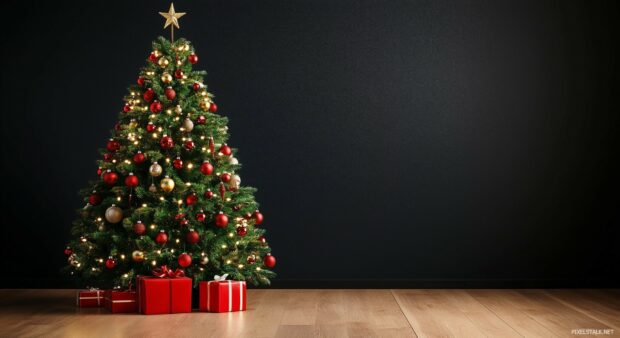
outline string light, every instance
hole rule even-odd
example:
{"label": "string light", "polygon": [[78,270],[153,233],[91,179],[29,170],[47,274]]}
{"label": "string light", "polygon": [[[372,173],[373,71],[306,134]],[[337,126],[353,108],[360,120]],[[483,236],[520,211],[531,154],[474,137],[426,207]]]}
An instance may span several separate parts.
{"label": "string light", "polygon": [[161,250],[157,250],[157,253],[160,254],[161,254]]}
{"label": "string light", "polygon": [[159,201],[163,201],[166,199],[162,196],[161,195],[159,199],[161,200]]}
{"label": "string light", "polygon": [[229,264],[233,261],[230,260],[226,260],[226,264]]}
{"label": "string light", "polygon": [[121,201],[123,199],[120,197],[121,196],[117,197],[117,201]]}
{"label": "string light", "polygon": [[176,251],[173,249],[171,249],[170,252],[173,253]]}
{"label": "string light", "polygon": [[231,231],[228,235],[228,236],[232,238],[234,235]]}
{"label": "string light", "polygon": [[156,260],[153,260],[151,263],[152,266],[156,266],[157,264]]}
{"label": "string light", "polygon": [[260,267],[256,267],[256,271],[261,271],[261,268]]}
{"label": "string light", "polygon": [[180,239],[177,238],[175,242],[178,243],[180,242]]}
{"label": "string light", "polygon": [[97,221],[101,222],[103,220],[101,219],[103,218],[99,217],[98,216]]}
{"label": "string light", "polygon": [[222,250],[223,249],[226,249],[228,247],[226,246],[228,245],[225,244],[221,245]]}
{"label": "string light", "polygon": [[147,206],[146,202],[145,204],[142,204],[143,209],[144,208],[148,207]]}
{"label": "string light", "polygon": [[[187,166],[188,169],[192,169],[193,168],[193,164],[192,163],[188,163]],[[188,183],[189,185],[189,182]]]}
{"label": "string light", "polygon": [[150,227],[151,229],[155,229],[156,228],[156,224],[151,224]]}
{"label": "string light", "polygon": [[121,260],[124,260],[125,259],[125,255],[123,254],[120,255]]}
{"label": "string light", "polygon": [[192,185],[191,182],[186,182],[185,185],[189,187]]}
{"label": "string light", "polygon": [[152,138],[156,139],[158,137],[157,133],[153,133],[152,136]]}
{"label": "string light", "polygon": [[239,264],[238,267],[240,269],[241,269],[245,266],[243,264]]}
{"label": "string light", "polygon": [[128,278],[128,274],[123,274],[122,277],[124,278]]}

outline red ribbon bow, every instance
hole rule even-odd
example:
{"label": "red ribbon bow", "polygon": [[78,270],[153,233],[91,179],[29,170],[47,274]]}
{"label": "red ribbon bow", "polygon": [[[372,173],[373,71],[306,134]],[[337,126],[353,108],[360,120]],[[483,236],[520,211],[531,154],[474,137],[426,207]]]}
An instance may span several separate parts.
{"label": "red ribbon bow", "polygon": [[182,269],[178,269],[174,270],[168,269],[167,265],[164,265],[159,268],[156,268],[152,270],[152,274],[157,277],[162,278],[175,278],[184,277],[185,275],[183,270]]}

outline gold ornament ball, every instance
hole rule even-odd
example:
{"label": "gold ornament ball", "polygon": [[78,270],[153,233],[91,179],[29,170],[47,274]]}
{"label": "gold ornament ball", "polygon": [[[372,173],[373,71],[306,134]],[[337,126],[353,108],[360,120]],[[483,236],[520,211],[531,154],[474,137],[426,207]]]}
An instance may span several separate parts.
{"label": "gold ornament ball", "polygon": [[209,261],[208,255],[207,257],[206,255],[200,258],[200,264],[205,265],[207,265]]}
{"label": "gold ornament ball", "polygon": [[161,180],[160,185],[161,189],[165,191],[166,192],[170,192],[174,189],[175,185],[175,182],[167,176],[165,178]]}
{"label": "gold ornament ball", "polygon": [[200,101],[199,105],[201,109],[205,111],[209,111],[211,105],[208,99],[204,99]]}
{"label": "gold ornament ball", "polygon": [[168,59],[167,59],[163,57],[159,59],[158,63],[161,68],[166,68],[169,64],[169,63]]}
{"label": "gold ornament ball", "polygon": [[170,84],[171,83],[173,79],[172,75],[166,72],[161,77],[161,81],[166,84]]}
{"label": "gold ornament ball", "polygon": [[239,164],[238,159],[234,157],[230,157],[229,160],[229,164],[233,165],[237,165]]}
{"label": "gold ornament ball", "polygon": [[114,224],[119,222],[121,221],[123,217],[123,213],[122,209],[112,204],[105,212],[105,217],[107,221]]}
{"label": "gold ornament ball", "polygon": [[192,122],[190,118],[186,118],[183,123],[182,125],[184,129],[186,132],[190,132],[192,131],[194,127],[194,123]]}
{"label": "gold ornament ball", "polygon": [[137,119],[131,119],[129,125],[130,128],[135,128],[139,125],[138,124],[136,120]]}
{"label": "gold ornament ball", "polygon": [[182,109],[180,105],[177,105],[175,108],[175,113],[180,114],[182,113]]}
{"label": "gold ornament ball", "polygon": [[233,175],[233,176],[229,184],[230,184],[230,187],[234,189],[238,189],[239,188],[241,183],[241,179],[239,175]]}
{"label": "gold ornament ball", "polygon": [[149,188],[149,192],[154,193],[158,192],[157,191],[157,187],[153,184],[151,184]]}
{"label": "gold ornament ball", "polygon": [[155,56],[159,58],[162,54],[157,50],[154,50],[153,53]]}
{"label": "gold ornament ball", "polygon": [[160,176],[162,174],[163,170],[161,166],[156,162],[153,162],[149,169],[149,172],[151,176],[156,177]]}
{"label": "gold ornament ball", "polygon": [[138,250],[134,250],[132,254],[132,260],[135,262],[139,263],[145,260],[145,257],[144,252]]}

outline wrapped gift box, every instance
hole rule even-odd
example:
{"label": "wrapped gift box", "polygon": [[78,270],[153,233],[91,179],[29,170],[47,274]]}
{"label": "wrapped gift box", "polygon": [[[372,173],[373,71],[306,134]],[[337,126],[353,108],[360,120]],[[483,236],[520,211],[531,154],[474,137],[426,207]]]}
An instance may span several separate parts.
{"label": "wrapped gift box", "polygon": [[90,289],[86,290],[79,290],[77,294],[76,301],[78,307],[99,307],[103,306],[104,298],[104,291],[96,289]]}
{"label": "wrapped gift box", "polygon": [[113,313],[133,313],[137,312],[137,296],[135,291],[130,291],[110,290],[106,290],[104,296],[104,303],[106,308]]}
{"label": "wrapped gift box", "polygon": [[192,279],[186,277],[164,278],[145,276],[138,276],[138,307],[140,313],[149,315],[154,314],[182,313],[191,312],[192,284]]}
{"label": "wrapped gift box", "polygon": [[212,281],[204,282],[199,282],[199,295],[200,299],[199,304],[200,311],[215,312],[221,312],[244,311],[246,308],[246,281],[216,280]]}

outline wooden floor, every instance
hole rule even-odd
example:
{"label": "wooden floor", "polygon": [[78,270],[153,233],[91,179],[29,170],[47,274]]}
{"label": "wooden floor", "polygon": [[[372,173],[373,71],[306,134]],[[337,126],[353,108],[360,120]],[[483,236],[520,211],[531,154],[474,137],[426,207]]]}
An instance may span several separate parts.
{"label": "wooden floor", "polygon": [[220,314],[204,313],[146,316],[135,314],[110,315],[103,309],[80,309],[75,307],[75,290],[0,290],[0,337],[28,336],[63,337],[327,337],[569,337],[583,336],[572,330],[598,330],[598,337],[620,337],[620,290],[341,290],[248,290],[248,311]]}

